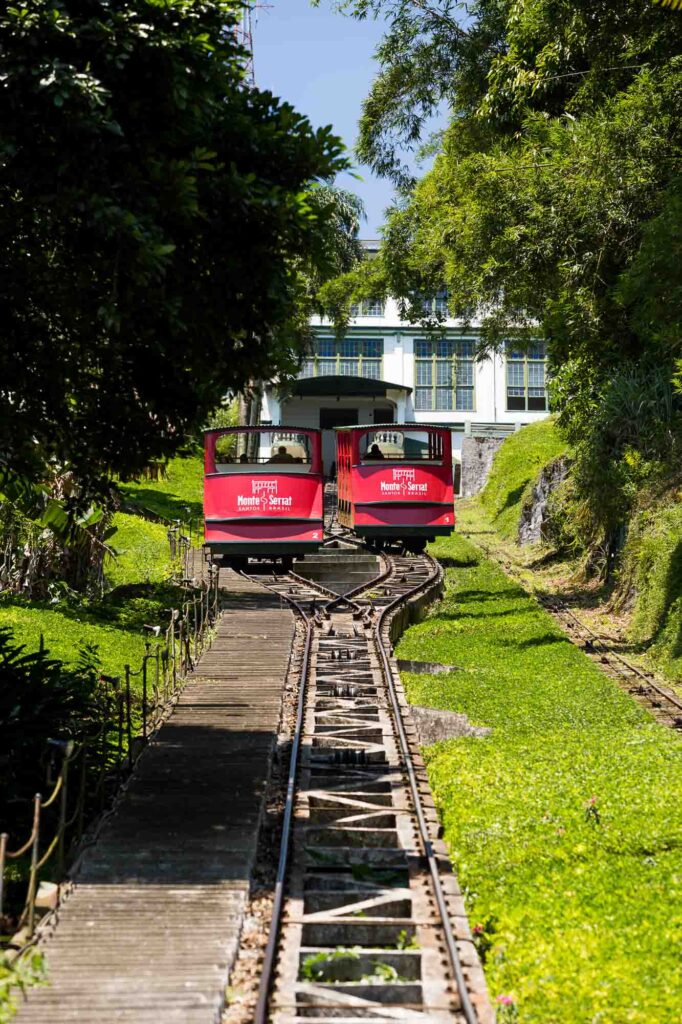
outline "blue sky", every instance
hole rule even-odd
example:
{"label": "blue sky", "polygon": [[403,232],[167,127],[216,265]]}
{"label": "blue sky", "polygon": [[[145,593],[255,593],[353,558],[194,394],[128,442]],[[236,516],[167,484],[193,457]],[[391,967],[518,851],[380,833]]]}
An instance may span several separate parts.
{"label": "blue sky", "polygon": [[[289,101],[316,125],[331,124],[351,150],[354,146],[362,103],[376,71],[373,54],[382,34],[381,24],[371,21],[357,22],[332,11],[331,0],[321,0],[320,8],[312,8],[308,0],[270,0],[271,8],[258,11],[254,39],[254,60],[257,85]],[[383,210],[391,203],[393,192],[389,184],[374,177],[368,168],[360,166],[352,155],[356,171],[362,175],[363,182],[344,175],[337,183],[362,196],[368,218],[360,232],[362,237],[377,238]]]}

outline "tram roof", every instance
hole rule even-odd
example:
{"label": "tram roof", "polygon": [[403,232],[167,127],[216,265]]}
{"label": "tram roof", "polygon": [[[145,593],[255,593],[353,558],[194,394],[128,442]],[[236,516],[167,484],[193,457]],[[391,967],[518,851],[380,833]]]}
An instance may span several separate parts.
{"label": "tram roof", "polygon": [[413,421],[406,423],[377,423],[361,425],[346,425],[334,427],[335,431],[366,431],[379,432],[402,431],[439,430],[437,431],[452,431],[461,425],[457,424],[454,428],[452,424],[440,423],[425,423]]}
{"label": "tram roof", "polygon": [[320,428],[314,427],[309,427],[267,424],[268,425],[240,426],[228,426],[212,428],[207,428],[202,431],[204,435],[216,433],[285,433],[316,434],[320,434]]}

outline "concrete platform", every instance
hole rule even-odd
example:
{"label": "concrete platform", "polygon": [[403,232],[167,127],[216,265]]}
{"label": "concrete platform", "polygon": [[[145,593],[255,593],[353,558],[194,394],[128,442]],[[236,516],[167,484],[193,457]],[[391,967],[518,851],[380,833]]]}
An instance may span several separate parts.
{"label": "concrete platform", "polygon": [[371,553],[353,548],[321,548],[319,551],[295,562],[294,569],[298,574],[327,588],[335,593],[342,595],[370,581],[380,573],[379,559]]}

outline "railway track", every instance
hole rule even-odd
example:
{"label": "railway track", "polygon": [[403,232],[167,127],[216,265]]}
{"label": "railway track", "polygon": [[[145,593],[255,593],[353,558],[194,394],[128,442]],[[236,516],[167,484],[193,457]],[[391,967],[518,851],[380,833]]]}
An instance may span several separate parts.
{"label": "railway track", "polygon": [[591,657],[628,692],[652,711],[657,719],[664,724],[677,730],[682,730],[682,699],[670,688],[660,684],[651,673],[638,668],[613,649],[613,645],[586,625],[566,603],[558,599],[540,595],[538,599],[544,608],[554,616],[571,639]]}
{"label": "railway track", "polygon": [[[554,617],[570,640],[582,649],[599,667],[636,700],[650,711],[659,722],[678,731],[682,731],[682,697],[671,688],[660,683],[652,672],[639,668],[617,651],[611,639],[601,636],[588,626],[565,601],[558,597],[546,595],[534,590],[533,594],[540,605]],[[516,578],[525,591],[527,584],[511,562],[485,543],[474,539],[476,546],[480,548],[488,559],[499,564],[508,575]]]}
{"label": "railway track", "polygon": [[442,585],[442,568],[428,556],[383,555],[380,575],[342,598],[292,573],[256,578],[290,604],[306,627],[271,929],[263,964],[255,1024],[290,1024],[331,1018],[344,1024],[362,1020],[472,1024],[490,1024],[494,1018],[487,999],[484,979],[466,919],[463,903],[444,845],[438,838],[438,821],[392,652],[392,629],[413,603],[429,599]]}

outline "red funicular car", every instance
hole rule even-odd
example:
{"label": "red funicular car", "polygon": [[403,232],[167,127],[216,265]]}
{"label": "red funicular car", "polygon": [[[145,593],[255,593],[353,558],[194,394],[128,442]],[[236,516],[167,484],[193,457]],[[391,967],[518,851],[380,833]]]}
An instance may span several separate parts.
{"label": "red funicular car", "polygon": [[455,527],[451,434],[447,427],[413,423],[378,426],[337,427],[338,515],[340,523],[379,548],[388,543],[399,543],[412,553],[422,551],[427,543],[438,535],[449,535]]}
{"label": "red funicular car", "polygon": [[269,426],[212,429],[205,432],[205,464],[204,497],[205,542],[213,558],[240,569],[249,557],[283,561],[290,566],[293,556],[317,550],[323,541],[323,486],[320,430]]}

